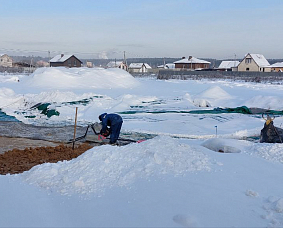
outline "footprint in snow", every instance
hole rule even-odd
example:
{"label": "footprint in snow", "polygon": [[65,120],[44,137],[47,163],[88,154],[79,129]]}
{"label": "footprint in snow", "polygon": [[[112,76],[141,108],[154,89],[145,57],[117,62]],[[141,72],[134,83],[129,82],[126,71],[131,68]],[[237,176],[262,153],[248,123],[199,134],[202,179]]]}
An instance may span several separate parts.
{"label": "footprint in snow", "polygon": [[178,214],[173,217],[173,221],[178,224],[183,226],[184,227],[189,227],[187,228],[195,227],[199,227],[199,225],[195,218],[191,216],[180,214]]}

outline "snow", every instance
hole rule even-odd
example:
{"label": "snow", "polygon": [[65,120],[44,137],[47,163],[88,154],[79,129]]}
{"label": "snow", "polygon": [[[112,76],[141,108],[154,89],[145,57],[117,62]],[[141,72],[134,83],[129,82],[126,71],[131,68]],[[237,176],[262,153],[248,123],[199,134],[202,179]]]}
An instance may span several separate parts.
{"label": "snow", "polygon": [[61,55],[57,55],[50,60],[50,62],[64,62],[71,57],[73,56],[71,55],[63,55],[59,54]]}
{"label": "snow", "polygon": [[82,89],[89,88],[95,89],[98,88],[109,88],[109,89],[118,87],[127,88],[138,85],[138,83],[130,74],[124,71],[117,69],[90,68],[72,68],[68,69],[63,67],[59,67],[57,68],[41,68],[36,70],[29,78],[25,83],[25,86],[31,87],[44,88],[59,89],[82,88]]}
{"label": "snow", "polygon": [[236,67],[238,66],[240,62],[238,61],[222,61],[218,68],[221,69],[231,69],[232,67]]}
{"label": "snow", "polygon": [[281,67],[282,69],[283,65],[283,62],[277,62],[279,63],[275,63],[270,66],[271,67]]}
{"label": "snow", "polygon": [[[131,144],[124,147],[113,147],[109,145],[103,146],[89,150],[77,159],[67,162],[52,164],[46,164],[38,166],[23,174],[23,178],[28,182],[47,189],[50,191],[57,191],[64,195],[73,195],[74,193],[85,194],[100,194],[114,187],[128,187],[138,179],[143,179],[148,180],[153,176],[157,177],[168,174],[181,175],[187,172],[193,172],[203,170],[210,171],[209,160],[206,155],[202,153],[200,149],[186,145],[179,144],[178,141],[166,136],[162,136],[137,144]],[[136,151],[135,155],[133,157],[133,151]],[[173,149],[177,153],[172,153]]]}
{"label": "snow", "polygon": [[108,68],[114,68],[119,66],[123,64],[123,61],[110,61],[107,65]]}
{"label": "snow", "polygon": [[146,63],[132,63],[129,65],[129,69],[139,69],[143,67],[143,66],[147,69],[151,69],[151,66]]}
{"label": "snow", "polygon": [[[150,78],[135,78],[121,69],[79,68],[70,69],[60,68],[41,68],[30,76],[16,75],[0,75],[0,110],[26,123],[50,125],[55,124],[73,124],[75,107],[78,107],[78,124],[83,125],[98,121],[98,115],[106,111],[120,113],[124,119],[122,133],[152,134],[157,136],[143,142],[120,147],[107,145],[92,148],[74,160],[39,165],[21,174],[13,175],[0,175],[0,215],[0,227],[283,227],[283,186],[282,182],[283,164],[283,145],[259,143],[246,138],[258,137],[265,121],[258,115],[246,115],[234,113],[212,114],[190,114],[185,111],[198,110],[209,110],[219,107],[232,108],[242,106],[271,109],[282,111],[282,86],[278,85],[225,81],[188,81],[170,80],[163,81]],[[48,118],[30,107],[40,102],[50,103],[61,115]],[[277,115],[273,124],[280,127],[283,122],[283,117]],[[26,114],[34,115],[35,119],[25,118]],[[16,76],[20,81],[12,79]]]}
{"label": "snow", "polygon": [[269,62],[267,61],[265,57],[261,54],[249,54],[254,60],[255,61],[257,65],[261,67],[270,66]]}
{"label": "snow", "polygon": [[210,64],[210,62],[196,58],[197,57],[190,57],[192,58],[187,59],[189,58],[185,58],[174,62],[174,64],[179,63],[203,63]]}

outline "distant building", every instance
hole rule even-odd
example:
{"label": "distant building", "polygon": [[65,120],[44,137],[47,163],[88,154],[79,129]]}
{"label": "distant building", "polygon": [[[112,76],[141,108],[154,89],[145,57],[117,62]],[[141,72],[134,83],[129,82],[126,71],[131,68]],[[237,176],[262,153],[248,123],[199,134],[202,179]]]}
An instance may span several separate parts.
{"label": "distant building", "polygon": [[92,62],[87,61],[86,63],[86,67],[90,68],[94,68],[92,67],[94,66]]}
{"label": "distant building", "polygon": [[247,71],[254,72],[271,72],[270,64],[262,54],[247,54],[244,58],[239,64],[237,68],[237,70],[243,72]]}
{"label": "distant building", "polygon": [[34,71],[36,68],[36,66],[29,63],[23,62],[17,62],[13,64],[14,67],[20,69],[21,69],[25,72],[30,72],[30,73]]}
{"label": "distant building", "polygon": [[13,61],[11,57],[6,54],[0,54],[0,66],[5,67],[12,67],[13,65]]}
{"label": "distant building", "polygon": [[144,73],[148,72],[149,69],[153,69],[146,63],[131,63],[129,66],[129,72],[132,73]]}
{"label": "distant building", "polygon": [[107,64],[107,68],[119,68],[127,71],[128,69],[127,65],[125,65],[127,64],[123,62],[125,61],[111,61]]}
{"label": "distant building", "polygon": [[164,65],[160,65],[156,67],[159,69],[175,69],[175,64],[173,63],[168,63]]}
{"label": "distant building", "polygon": [[283,72],[283,62],[280,62],[273,64],[269,67],[271,67],[271,71],[274,72]]}
{"label": "distant building", "polygon": [[203,60],[190,56],[191,57],[187,58],[184,57],[180,60],[174,62],[175,66],[175,69],[194,70],[204,69],[208,69],[210,64],[211,64],[210,62]]}
{"label": "distant building", "polygon": [[45,61],[41,60],[40,60],[36,62],[36,67],[49,67],[49,63]]}
{"label": "distant building", "polygon": [[71,68],[72,67],[81,67],[82,65],[82,61],[78,59],[78,58],[73,55],[66,55],[62,54],[54,57],[50,60],[50,67],[58,67],[62,66]]}
{"label": "distant building", "polygon": [[218,68],[217,69],[217,70],[222,71],[231,71],[235,68],[238,67],[238,66],[240,62],[238,61],[222,61]]}

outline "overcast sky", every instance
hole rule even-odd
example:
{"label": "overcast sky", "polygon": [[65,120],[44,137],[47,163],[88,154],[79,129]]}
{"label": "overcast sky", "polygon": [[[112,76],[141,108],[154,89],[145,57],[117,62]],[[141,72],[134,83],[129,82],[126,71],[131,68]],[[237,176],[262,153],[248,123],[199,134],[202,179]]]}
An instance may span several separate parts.
{"label": "overcast sky", "polygon": [[243,58],[246,53],[261,53],[267,58],[283,58],[283,0],[277,0],[0,0],[0,53],[23,55],[35,55],[48,56],[48,50],[52,56],[59,53],[74,54],[81,58],[95,58],[99,57],[122,58],[124,50],[127,57],[180,57],[189,55],[201,58],[215,58],[220,59],[235,58]]}

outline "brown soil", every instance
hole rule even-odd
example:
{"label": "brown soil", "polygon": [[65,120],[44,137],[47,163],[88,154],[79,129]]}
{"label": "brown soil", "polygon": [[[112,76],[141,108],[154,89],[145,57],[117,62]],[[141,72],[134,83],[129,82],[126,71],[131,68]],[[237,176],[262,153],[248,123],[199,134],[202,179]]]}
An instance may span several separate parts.
{"label": "brown soil", "polygon": [[31,148],[31,147],[23,149],[13,149],[8,151],[3,154],[0,154],[0,175],[21,173],[30,169],[34,166],[44,163],[54,163],[65,160],[70,160],[77,157],[83,153],[87,150],[94,147],[86,143],[84,144],[76,145],[73,151],[72,144],[68,145],[63,145],[63,144],[56,146],[39,147]]}

